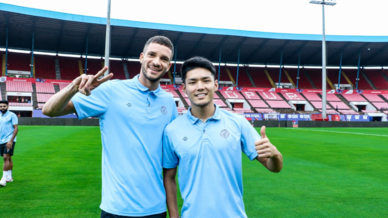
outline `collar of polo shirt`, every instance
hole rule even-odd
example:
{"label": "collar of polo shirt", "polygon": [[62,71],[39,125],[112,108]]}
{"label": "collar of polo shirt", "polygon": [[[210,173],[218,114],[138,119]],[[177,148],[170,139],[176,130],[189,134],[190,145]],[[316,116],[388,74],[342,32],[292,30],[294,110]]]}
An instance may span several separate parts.
{"label": "collar of polo shirt", "polygon": [[159,83],[158,88],[152,91],[148,90],[150,89],[144,86],[144,85],[140,83],[139,78],[140,74],[136,75],[133,79],[134,80],[136,85],[140,91],[146,92],[148,91],[156,95],[156,97],[159,93],[161,89],[160,85]]}
{"label": "collar of polo shirt", "polygon": [[4,116],[8,115],[9,111],[9,108],[5,114],[2,114],[2,116]]}
{"label": "collar of polo shirt", "polygon": [[[217,106],[219,105],[214,104],[215,108],[215,111],[212,117],[211,117],[207,119],[214,120],[220,120],[221,116],[219,107]],[[190,120],[191,120],[192,124],[196,124],[194,123],[198,122],[199,118],[196,117],[192,115],[191,111],[191,107],[190,107],[187,112],[188,113],[186,113]]]}

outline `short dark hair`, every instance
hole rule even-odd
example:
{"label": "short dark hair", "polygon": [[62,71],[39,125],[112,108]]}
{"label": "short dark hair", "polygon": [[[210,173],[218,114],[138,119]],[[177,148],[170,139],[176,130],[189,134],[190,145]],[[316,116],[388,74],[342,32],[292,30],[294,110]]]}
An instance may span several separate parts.
{"label": "short dark hair", "polygon": [[195,56],[197,57],[193,57],[185,61],[182,66],[181,69],[182,82],[185,84],[185,81],[187,73],[188,72],[195,69],[200,68],[206,69],[206,70],[210,71],[212,75],[214,78],[215,80],[215,68],[213,64],[208,59],[201,57]]}
{"label": "short dark hair", "polygon": [[2,100],[1,99],[0,104],[4,104],[9,105],[9,102],[6,100]]}
{"label": "short dark hair", "polygon": [[171,60],[174,54],[174,48],[173,44],[170,39],[164,36],[157,35],[157,36],[152,37],[149,39],[148,40],[144,46],[143,51],[143,53],[145,53],[148,46],[152,43],[154,43],[168,47],[172,52],[171,58]]}

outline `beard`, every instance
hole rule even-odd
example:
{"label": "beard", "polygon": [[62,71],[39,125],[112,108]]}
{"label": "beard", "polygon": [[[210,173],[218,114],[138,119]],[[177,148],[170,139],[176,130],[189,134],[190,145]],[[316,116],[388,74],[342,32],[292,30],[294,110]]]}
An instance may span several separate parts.
{"label": "beard", "polygon": [[4,110],[0,110],[2,114],[5,114],[7,111],[7,109],[2,109]]}
{"label": "beard", "polygon": [[211,103],[211,100],[210,100],[206,102],[197,103],[193,102],[190,103],[196,106],[197,107],[205,107]]}
{"label": "beard", "polygon": [[147,66],[143,66],[142,64],[141,69],[141,71],[145,78],[150,81],[152,82],[156,82],[162,78],[167,72],[167,70],[161,73],[160,76],[159,76],[156,78],[150,78],[147,74]]}

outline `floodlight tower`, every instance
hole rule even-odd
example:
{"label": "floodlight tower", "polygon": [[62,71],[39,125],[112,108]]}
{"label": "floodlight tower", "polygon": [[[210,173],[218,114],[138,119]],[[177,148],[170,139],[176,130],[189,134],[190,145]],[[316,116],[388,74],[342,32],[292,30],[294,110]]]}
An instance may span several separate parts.
{"label": "floodlight tower", "polygon": [[325,119],[327,118],[326,109],[326,50],[325,31],[325,17],[324,6],[327,5],[333,6],[336,4],[336,0],[310,0],[310,3],[315,4],[321,4],[322,6],[322,37],[323,35],[322,44],[322,118]]}
{"label": "floodlight tower", "polygon": [[108,0],[107,15],[106,33],[105,50],[105,55],[104,66],[107,66],[108,68],[108,70],[104,73],[104,77],[105,76],[109,74],[109,65],[110,47],[110,37],[111,33],[110,28],[110,22],[111,4],[111,0]]}

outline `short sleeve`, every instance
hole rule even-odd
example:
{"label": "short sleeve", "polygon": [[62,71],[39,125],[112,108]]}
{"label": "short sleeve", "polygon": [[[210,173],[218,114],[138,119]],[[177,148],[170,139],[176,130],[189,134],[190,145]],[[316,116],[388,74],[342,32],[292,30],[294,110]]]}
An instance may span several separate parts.
{"label": "short sleeve", "polygon": [[242,151],[247,155],[250,160],[254,160],[258,155],[255,148],[255,143],[256,141],[261,139],[260,135],[258,133],[254,127],[248,122],[245,117],[241,116],[241,141]]}
{"label": "short sleeve", "polygon": [[12,125],[17,125],[18,123],[18,117],[14,114],[12,114],[11,121],[12,121]]}
{"label": "short sleeve", "polygon": [[171,169],[177,167],[178,163],[179,163],[179,159],[175,152],[172,142],[170,141],[168,133],[167,128],[164,130],[163,139],[163,155],[162,162],[163,168]]}
{"label": "short sleeve", "polygon": [[111,96],[111,82],[107,81],[96,88],[96,89],[92,90],[91,95],[87,96],[80,93],[78,93],[71,99],[77,113],[79,119],[82,119],[90,117],[100,117],[105,114],[109,107]]}

